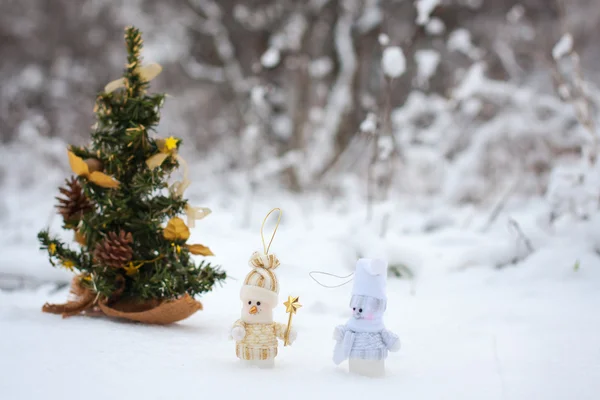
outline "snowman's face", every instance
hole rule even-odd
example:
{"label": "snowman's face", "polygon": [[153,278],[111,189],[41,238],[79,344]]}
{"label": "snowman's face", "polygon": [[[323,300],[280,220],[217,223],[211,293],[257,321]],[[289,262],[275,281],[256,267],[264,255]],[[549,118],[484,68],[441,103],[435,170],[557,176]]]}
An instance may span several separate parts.
{"label": "snowman's face", "polygon": [[386,302],[380,299],[364,296],[353,296],[350,303],[353,318],[356,319],[372,320],[382,316],[386,306]]}
{"label": "snowman's face", "polygon": [[255,323],[261,323],[272,322],[272,312],[273,306],[263,299],[257,298],[248,298],[243,300],[242,301],[242,319],[244,322]]}

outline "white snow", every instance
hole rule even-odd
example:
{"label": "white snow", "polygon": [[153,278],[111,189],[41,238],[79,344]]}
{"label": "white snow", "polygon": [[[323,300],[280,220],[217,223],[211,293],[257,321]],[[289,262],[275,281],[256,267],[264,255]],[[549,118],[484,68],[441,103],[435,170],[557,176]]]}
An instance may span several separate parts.
{"label": "white snow", "polygon": [[429,49],[418,50],[415,54],[415,60],[417,64],[417,79],[420,86],[426,85],[430,79],[435,73],[437,69],[441,59],[439,52]]}
{"label": "white snow", "polygon": [[384,33],[380,33],[378,37],[378,41],[382,46],[386,46],[390,43],[390,39],[388,35]]}
{"label": "white snow", "polygon": [[563,165],[555,169],[552,173],[549,180],[549,186],[546,195],[549,204],[555,214],[560,216],[569,215],[581,218],[586,218],[594,214],[598,206],[598,199],[600,196],[600,180],[598,177],[598,166],[591,168],[584,163],[581,162],[570,165]]}
{"label": "white snow", "polygon": [[522,19],[526,12],[525,7],[521,4],[517,4],[511,8],[507,14],[507,20],[511,23],[516,23],[522,20]]}
{"label": "white snow", "polygon": [[262,107],[268,106],[265,97],[267,94],[267,89],[263,86],[256,86],[251,89],[250,94],[250,95],[252,102],[255,106]]}
{"label": "white snow", "polygon": [[378,141],[379,160],[387,160],[391,155],[394,149],[392,137],[388,135],[384,135],[386,136],[381,136]]}
{"label": "white snow", "polygon": [[292,135],[292,129],[293,129],[291,120],[288,116],[284,115],[279,115],[274,117],[272,123],[273,127],[273,131],[278,138],[285,140],[289,140]]}
{"label": "white snow", "polygon": [[[206,309],[173,326],[161,327],[82,317],[65,319],[40,312],[43,302],[62,302],[67,296],[67,290],[52,292],[49,286],[18,292],[0,291],[0,392],[5,399],[74,399],[84,392],[87,399],[125,398],[180,399],[199,392],[205,397],[261,399],[266,391],[292,399],[364,398],[365,391],[373,398],[399,396],[414,399],[564,399],[593,400],[600,389],[600,370],[598,366],[600,317],[596,307],[600,300],[600,261],[587,237],[598,231],[598,219],[559,230],[554,238],[544,234],[529,217],[537,208],[511,209],[512,216],[520,222],[538,250],[526,260],[497,271],[493,266],[510,261],[512,254],[519,254],[518,243],[503,218],[486,234],[462,226],[471,213],[455,209],[398,212],[391,222],[392,232],[382,242],[371,225],[365,224],[363,212],[353,204],[353,211],[326,210],[318,200],[308,215],[297,201],[280,196],[256,203],[249,228],[240,227],[241,215],[237,206],[223,207],[213,198],[213,213],[195,227],[191,239],[210,245],[232,278],[225,285],[200,298]],[[346,363],[336,368],[331,361],[333,328],[347,319],[350,284],[333,290],[319,287],[307,274],[314,269],[347,276],[358,254],[367,256],[383,249],[392,265],[409,267],[415,274],[415,280],[388,279],[389,304],[385,319],[387,327],[401,336],[401,352],[391,354],[386,362],[387,376],[381,380],[349,376]],[[298,295],[303,305],[293,322],[300,335],[291,347],[280,346],[274,371],[245,368],[236,360],[233,342],[227,339],[230,327],[240,314],[239,290],[251,252],[260,248],[259,228],[262,218],[272,206],[282,206],[285,215],[272,247],[283,263],[277,272],[281,283],[280,302],[289,295]],[[10,256],[13,263],[29,260],[18,267],[36,275],[53,270],[35,249],[31,235]],[[287,321],[282,304],[275,312],[277,322]],[[427,226],[439,226],[438,231],[426,232]],[[473,227],[487,217],[476,216]]]}
{"label": "white snow", "polygon": [[380,25],[380,24],[383,19],[383,13],[381,9],[379,4],[379,0],[367,0],[364,8],[360,16],[356,22],[356,27],[360,33],[365,33],[370,31]]}
{"label": "white snow", "polygon": [[266,68],[273,68],[277,66],[279,64],[280,60],[280,51],[276,48],[272,47],[266,50],[261,57],[261,64]]}
{"label": "white snow", "polygon": [[361,122],[360,127],[360,131],[363,133],[367,133],[372,134],[376,132],[377,125],[377,121],[376,116],[374,113],[368,113],[364,120]]}
{"label": "white snow", "polygon": [[397,78],[404,74],[406,67],[406,60],[403,52],[401,48],[396,46],[391,47],[384,48],[382,59],[382,67],[384,72],[388,77],[393,78]]}
{"label": "white snow", "polygon": [[[394,110],[392,121],[406,163],[402,168],[403,185],[412,193],[375,206],[371,222],[366,222],[363,181],[339,179],[344,192],[338,199],[307,194],[289,196],[264,186],[250,205],[237,189],[235,178],[217,184],[202,163],[189,165],[195,173],[188,197],[193,205],[210,207],[213,213],[194,227],[190,241],[209,245],[230,276],[226,284],[201,298],[205,310],[171,327],[158,327],[83,317],[65,319],[40,312],[44,302],[60,302],[68,298],[66,288],[55,293],[50,285],[22,291],[0,291],[0,398],[62,400],[84,395],[89,400],[114,398],[177,399],[201,392],[204,397],[257,399],[268,393],[286,393],[286,399],[364,398],[365,390],[372,397],[426,399],[594,400],[600,390],[599,342],[600,264],[600,216],[597,212],[584,221],[578,218],[581,211],[589,214],[590,199],[597,198],[599,184],[591,179],[579,188],[576,168],[552,179],[551,193],[564,196],[511,201],[493,224],[484,230],[491,211],[483,207],[450,207],[445,194],[433,191],[454,183],[456,193],[469,186],[486,189],[477,173],[479,159],[491,164],[498,153],[477,153],[494,146],[498,131],[519,134],[530,129],[518,112],[475,128],[476,144],[453,165],[439,155],[436,145],[443,149],[464,129],[451,118],[462,111],[445,98],[413,91],[402,108]],[[50,267],[34,236],[44,225],[71,242],[53,208],[56,189],[68,174],[64,142],[40,135],[45,121],[40,117],[22,125],[20,141],[0,147],[0,164],[20,172],[4,175],[0,254],[0,287],[28,279],[68,283],[72,273]],[[349,376],[345,365],[336,369],[331,360],[333,327],[347,320],[349,285],[331,291],[315,284],[307,274],[315,269],[345,276],[350,272],[357,257],[384,252],[394,269],[413,272],[414,280],[389,277],[386,325],[401,337],[402,349],[388,357],[386,379],[374,380]],[[292,347],[281,348],[273,372],[244,368],[238,363],[227,331],[239,316],[239,290],[251,252],[261,248],[259,232],[263,216],[276,205],[285,211],[272,248],[283,263],[278,270],[282,297],[299,294],[303,307],[293,319],[300,336]],[[465,106],[475,98],[511,103],[520,113],[540,102],[558,112],[565,108],[530,90],[486,79],[481,66],[473,68],[459,88]],[[301,155],[287,153],[279,164],[264,162],[255,173],[269,183],[273,171],[297,162]],[[554,205],[577,211],[572,215],[565,213],[550,230],[541,222]],[[522,240],[509,225],[510,218],[516,220],[534,248],[532,254]],[[550,118],[536,123],[546,139],[555,140],[548,126],[561,126]],[[381,220],[390,212],[388,236],[380,239]],[[436,115],[419,130],[413,126],[429,112]],[[256,87],[251,94],[258,103],[265,95],[264,88]],[[286,321],[282,305],[276,311],[276,321]],[[436,193],[435,200],[423,200],[423,190]],[[390,139],[382,141],[381,150],[389,149]],[[420,145],[405,146],[418,138]]]}
{"label": "white snow", "polygon": [[573,49],[573,36],[569,33],[565,33],[560,39],[553,48],[552,53],[554,60],[558,60],[564,57],[570,53]]}
{"label": "white snow", "polygon": [[416,21],[418,25],[425,25],[430,19],[431,14],[439,4],[441,0],[415,0],[415,6],[417,9],[417,17]]}
{"label": "white snow", "polygon": [[469,31],[463,28],[459,28],[461,29],[457,29],[450,34],[447,45],[449,51],[459,51],[468,54],[472,46],[471,39],[471,35]]}
{"label": "white snow", "polygon": [[448,38],[447,47],[450,52],[455,51],[460,52],[468,56],[473,59],[478,59],[482,56],[483,52],[475,47],[472,42],[471,33],[467,30],[463,28],[460,28],[453,31]]}
{"label": "white snow", "polygon": [[482,5],[484,0],[459,0],[459,2],[458,3],[465,6],[470,8],[474,10],[479,9]]}
{"label": "white snow", "polygon": [[321,57],[310,62],[309,68],[309,72],[312,77],[317,78],[322,78],[330,74],[333,68],[333,63],[330,57]]}
{"label": "white snow", "polygon": [[270,45],[272,49],[276,49],[279,51],[288,49],[294,51],[298,51],[300,48],[303,36],[308,26],[305,16],[298,12],[295,12],[288,18],[282,28],[273,35],[270,39]]}
{"label": "white snow", "polygon": [[20,80],[21,86],[25,89],[34,90],[39,89],[44,82],[44,77],[42,71],[39,66],[35,65],[29,65],[23,69],[20,75]]}
{"label": "white snow", "polygon": [[440,35],[444,33],[446,28],[444,22],[440,19],[435,17],[430,19],[426,26],[426,32],[431,35],[436,35],[434,36]]}

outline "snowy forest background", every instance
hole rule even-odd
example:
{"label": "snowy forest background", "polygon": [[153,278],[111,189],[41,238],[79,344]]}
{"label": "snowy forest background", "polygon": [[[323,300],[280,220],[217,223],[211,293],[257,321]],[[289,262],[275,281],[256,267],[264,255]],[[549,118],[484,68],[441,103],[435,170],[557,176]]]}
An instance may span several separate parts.
{"label": "snowy forest background", "polygon": [[[287,399],[326,398],[363,399],[365,391],[378,398],[445,399],[568,399],[600,399],[600,290],[600,166],[597,122],[600,102],[600,3],[594,0],[1,0],[0,9],[0,399],[24,399],[113,398],[180,399],[199,392],[208,398],[263,398],[265,393],[284,393]],[[191,185],[185,193],[192,205],[213,210],[192,229],[190,242],[208,245],[229,277],[224,285],[200,297],[205,309],[174,326],[155,327],[84,317],[66,319],[40,312],[44,302],[64,303],[73,271],[51,267],[35,236],[44,227],[76,246],[55,210],[57,190],[71,174],[65,146],[88,144],[96,94],[122,73],[125,56],[123,30],[128,24],[140,28],[145,40],[144,61],[161,63],[163,70],[149,90],[169,93],[157,135],[183,138],[180,154],[189,162]],[[275,206],[284,213],[271,249],[283,263],[277,272],[281,287],[280,297],[300,296],[303,307],[294,318],[298,341],[282,349],[271,374],[238,366],[228,329],[240,315],[239,289],[253,251],[262,249],[259,232],[264,217]],[[387,328],[399,335],[403,348],[387,358],[385,380],[351,378],[331,361],[333,327],[349,319],[349,286],[323,274],[319,285],[309,278],[312,270],[349,277],[358,257],[384,257],[389,263]],[[278,323],[288,319],[281,305],[274,312]],[[115,361],[127,360],[127,370],[115,367]]]}
{"label": "snowy forest background", "polygon": [[[184,138],[183,154],[193,166],[192,197],[210,207],[236,209],[236,223],[246,227],[261,216],[252,212],[256,204],[291,202],[305,216],[326,209],[355,217],[354,226],[370,225],[374,236],[385,238],[389,232],[431,232],[449,225],[485,232],[497,222],[508,228],[517,248],[502,258],[515,261],[534,251],[535,241],[508,212],[516,206],[535,220],[536,228],[551,235],[559,219],[587,221],[597,213],[600,196],[597,161],[597,114],[600,53],[594,40],[600,33],[600,9],[593,0],[556,1],[538,0],[402,0],[218,1],[202,0],[68,1],[8,0],[0,3],[0,143],[0,218],[6,247],[35,242],[32,235],[50,217],[56,188],[68,173],[64,144],[87,144],[95,94],[122,72],[124,55],[122,28],[133,23],[145,33],[144,60],[159,63],[165,68],[151,88],[169,93],[159,133]],[[20,268],[2,267],[11,274]]]}

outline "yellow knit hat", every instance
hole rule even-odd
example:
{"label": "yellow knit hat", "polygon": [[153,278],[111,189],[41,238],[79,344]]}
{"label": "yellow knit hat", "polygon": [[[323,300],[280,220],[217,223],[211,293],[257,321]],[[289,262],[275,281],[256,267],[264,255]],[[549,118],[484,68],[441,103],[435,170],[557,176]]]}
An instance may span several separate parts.
{"label": "yellow knit hat", "polygon": [[278,280],[274,270],[281,264],[274,254],[261,254],[258,252],[254,252],[249,260],[249,264],[252,269],[247,275],[244,281],[240,294],[241,300],[252,299],[259,299],[268,302],[273,306],[277,305],[279,289]]}

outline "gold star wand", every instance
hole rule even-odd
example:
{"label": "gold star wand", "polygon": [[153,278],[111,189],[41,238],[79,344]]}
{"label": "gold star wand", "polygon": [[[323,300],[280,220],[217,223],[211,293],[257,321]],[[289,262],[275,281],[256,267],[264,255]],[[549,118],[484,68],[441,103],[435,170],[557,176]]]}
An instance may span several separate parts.
{"label": "gold star wand", "polygon": [[299,302],[299,297],[288,296],[288,300],[284,304],[286,307],[286,313],[289,313],[289,317],[287,326],[285,334],[284,346],[288,345],[290,331],[291,329],[292,316],[296,313],[298,308],[303,307]]}

